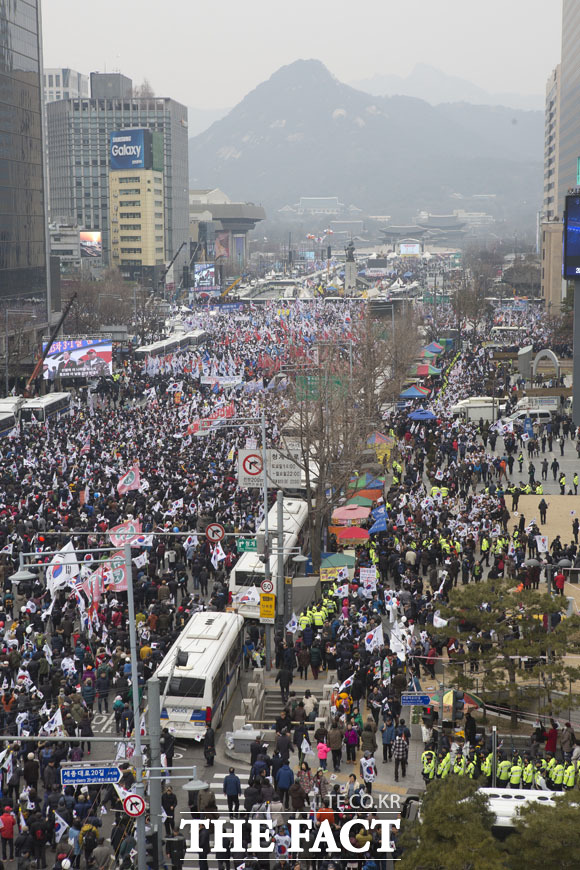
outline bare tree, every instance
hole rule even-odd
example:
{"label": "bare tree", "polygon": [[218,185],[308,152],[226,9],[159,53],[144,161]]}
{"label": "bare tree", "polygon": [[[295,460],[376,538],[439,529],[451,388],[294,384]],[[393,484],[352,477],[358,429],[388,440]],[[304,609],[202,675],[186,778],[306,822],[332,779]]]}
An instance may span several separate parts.
{"label": "bare tree", "polygon": [[124,281],[118,270],[111,269],[106,272],[103,281],[89,281],[82,279],[76,282],[71,282],[70,290],[77,293],[75,304],[67,322],[67,332],[75,331],[79,334],[89,334],[98,330],[101,325],[116,323],[126,324],[130,322],[134,305],[132,285]]}
{"label": "bare tree", "polygon": [[154,98],[155,96],[154,90],[152,86],[146,77],[140,85],[133,86],[133,97],[138,98]]}
{"label": "bare tree", "polygon": [[408,322],[396,321],[393,336],[390,324],[366,318],[353,326],[350,338],[319,343],[317,364],[296,370],[289,405],[290,429],[296,434],[282,446],[282,451],[293,457],[303,470],[309,505],[309,531],[314,569],[320,567],[322,531],[329,521],[340,492],[347,490],[350,477],[359,464],[369,434],[382,424],[382,408],[396,399],[418,348],[417,332],[411,316]]}

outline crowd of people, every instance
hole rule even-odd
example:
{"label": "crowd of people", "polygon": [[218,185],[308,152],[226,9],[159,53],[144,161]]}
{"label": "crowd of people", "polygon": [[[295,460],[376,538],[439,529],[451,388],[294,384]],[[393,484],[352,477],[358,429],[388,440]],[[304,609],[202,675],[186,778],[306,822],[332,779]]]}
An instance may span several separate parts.
{"label": "crowd of people", "polygon": [[[202,312],[185,317],[184,328],[205,330],[212,338],[206,345],[165,359],[127,360],[112,389],[102,387],[73,402],[71,414],[13,432],[0,448],[0,670],[3,676],[0,721],[3,727],[2,790],[5,806],[0,835],[6,861],[15,855],[20,869],[46,866],[48,845],[55,847],[55,870],[87,863],[103,869],[113,856],[122,867],[132,866],[135,842],[131,826],[120,816],[120,795],[115,788],[61,786],[59,769],[63,762],[90,758],[95,713],[112,715],[117,735],[130,739],[142,713],[132,709],[131,680],[144,685],[193,612],[203,608],[223,610],[228,602],[227,576],[238,557],[233,542],[217,552],[202,535],[208,522],[219,521],[230,532],[252,533],[264,517],[261,496],[236,486],[235,453],[257,435],[253,421],[265,407],[269,440],[276,444],[286,404],[283,367],[309,354],[314,343],[352,338],[363,307],[295,300],[290,307],[249,305],[233,315]],[[382,762],[393,763],[396,779],[405,778],[410,731],[401,715],[401,691],[418,684],[422,672],[432,676],[441,645],[430,630],[459,575],[465,584],[504,569],[509,558],[523,570],[522,535],[513,553],[506,504],[506,466],[495,454],[495,439],[503,437],[508,459],[517,451],[519,433],[482,432],[478,425],[451,419],[448,408],[455,400],[480,391],[493,363],[488,352],[474,344],[471,350],[444,358],[445,371],[429,404],[435,419],[411,424],[406,407],[391,413],[384,423],[396,445],[388,464],[389,484],[373,509],[370,545],[357,549],[354,575],[328,584],[321,601],[300,614],[294,639],[280,637],[276,657],[283,705],[289,704],[292,676],[337,669],[333,719],[328,728],[308,729],[316,708],[309,694],[280,714],[273,757],[256,748],[249,791],[242,796],[247,813],[307,809],[317,794],[316,812],[334,813],[345,795],[328,784],[327,769],[352,765],[346,797],[371,791],[378,772],[377,749],[382,745]],[[130,528],[139,659],[137,676],[131,672],[126,576],[102,550],[111,546],[116,527],[121,549]],[[133,780],[131,741],[119,747],[126,789]],[[13,583],[22,553],[31,569]],[[528,328],[541,342],[544,326],[532,318]],[[137,486],[122,485],[129,469],[136,469]],[[115,818],[111,833],[103,837],[105,812]],[[166,759],[172,756],[171,735],[164,735]],[[249,644],[259,651],[262,641],[258,631]],[[363,722],[361,711],[365,699],[370,713]],[[499,370],[507,387],[510,373]],[[294,752],[299,768],[288,764]]]}

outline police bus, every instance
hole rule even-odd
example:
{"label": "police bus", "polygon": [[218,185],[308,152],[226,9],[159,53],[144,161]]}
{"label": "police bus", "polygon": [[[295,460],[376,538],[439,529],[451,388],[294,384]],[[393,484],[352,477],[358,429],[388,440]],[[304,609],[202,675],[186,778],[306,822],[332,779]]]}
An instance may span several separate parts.
{"label": "police bus", "polygon": [[161,720],[177,738],[200,740],[204,735],[206,727],[211,724],[215,728],[221,726],[226,708],[238,682],[241,668],[244,631],[244,619],[236,613],[200,612],[193,615],[157,669],[156,674],[160,682],[161,706]]}
{"label": "police bus", "polygon": [[50,393],[45,396],[25,400],[20,410],[21,418],[24,424],[29,424],[35,422],[44,422],[48,419],[54,419],[69,412],[71,407],[71,394],[68,392],[59,392],[55,393]]}
{"label": "police bus", "polygon": [[[297,563],[293,562],[295,556],[306,549],[307,541],[308,507],[307,502],[301,499],[285,498],[283,503],[284,507],[283,522],[283,550],[284,576],[294,576],[297,572]],[[257,601],[241,603],[235,601],[235,596],[253,587],[257,592],[265,577],[265,563],[257,552],[244,552],[232,570],[229,579],[230,604],[244,617],[254,619],[259,617],[259,605]],[[269,558],[270,575],[275,591],[277,587],[278,573],[277,503],[268,512],[269,533],[275,533],[271,547],[272,553]],[[258,528],[258,536],[264,535],[264,521]]]}

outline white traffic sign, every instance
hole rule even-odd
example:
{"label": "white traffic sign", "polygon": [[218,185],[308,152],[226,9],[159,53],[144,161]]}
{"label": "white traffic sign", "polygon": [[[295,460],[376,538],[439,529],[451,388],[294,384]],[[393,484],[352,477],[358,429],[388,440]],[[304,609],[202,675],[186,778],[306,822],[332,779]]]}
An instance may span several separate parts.
{"label": "white traffic sign", "polygon": [[217,543],[223,539],[225,535],[225,529],[221,524],[217,523],[210,523],[206,528],[206,532],[205,532],[207,540],[211,543]]}
{"label": "white traffic sign", "polygon": [[267,467],[268,475],[274,485],[283,488],[300,488],[302,480],[302,472],[300,466],[292,459],[275,450],[267,450],[267,457],[268,465]]}
{"label": "white traffic sign", "polygon": [[123,808],[126,814],[134,818],[141,816],[145,811],[146,806],[143,798],[137,794],[131,793],[125,797],[123,804]]}
{"label": "white traffic sign", "polygon": [[[272,486],[295,489],[301,487],[301,468],[292,458],[284,455],[276,450],[267,450],[267,468],[268,484]],[[263,467],[263,461],[260,453],[250,449],[239,449],[238,454],[238,486],[243,487],[257,487],[262,485]]]}
{"label": "white traffic sign", "polygon": [[272,580],[268,580],[264,579],[261,583],[260,587],[262,592],[265,593],[272,593],[274,588]]}
{"label": "white traffic sign", "polygon": [[263,462],[261,453],[253,449],[244,448],[238,450],[238,485],[241,487],[257,487],[261,485],[263,474]]}

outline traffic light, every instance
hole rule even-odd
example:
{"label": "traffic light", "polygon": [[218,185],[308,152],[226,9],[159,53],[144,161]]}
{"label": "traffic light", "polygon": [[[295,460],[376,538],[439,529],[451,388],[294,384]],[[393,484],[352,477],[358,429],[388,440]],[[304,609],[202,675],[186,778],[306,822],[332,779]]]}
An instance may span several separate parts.
{"label": "traffic light", "polygon": [[452,720],[455,722],[459,720],[463,719],[464,713],[464,701],[463,692],[461,691],[453,690],[453,703]]}
{"label": "traffic light", "polygon": [[262,557],[265,553],[265,536],[264,532],[257,532],[256,537],[257,554]]}
{"label": "traffic light", "polygon": [[185,289],[189,289],[190,285],[190,271],[188,266],[184,265],[183,270],[182,287]]}
{"label": "traffic light", "polygon": [[423,708],[422,720],[424,725],[428,728],[432,728],[434,724],[438,719],[438,714],[431,705]]}
{"label": "traffic light", "polygon": [[159,835],[157,831],[150,831],[146,833],[146,862],[148,870],[159,870],[160,865],[159,860]]}
{"label": "traffic light", "polygon": [[331,255],[332,249],[330,245],[328,245],[327,250],[327,259],[330,260],[332,255],[332,253]]}

